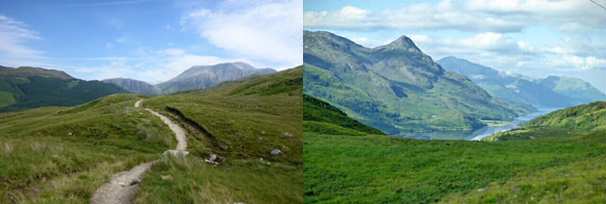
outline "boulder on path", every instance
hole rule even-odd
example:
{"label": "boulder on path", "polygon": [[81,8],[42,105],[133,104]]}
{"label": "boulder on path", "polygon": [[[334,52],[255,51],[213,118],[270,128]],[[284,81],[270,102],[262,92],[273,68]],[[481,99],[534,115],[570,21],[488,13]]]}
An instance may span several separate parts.
{"label": "boulder on path", "polygon": [[271,151],[271,155],[273,156],[277,156],[283,153],[280,149],[274,149]]}
{"label": "boulder on path", "polygon": [[176,158],[185,158],[189,153],[188,151],[180,150],[168,150],[163,153],[163,157],[167,157],[170,156]]}

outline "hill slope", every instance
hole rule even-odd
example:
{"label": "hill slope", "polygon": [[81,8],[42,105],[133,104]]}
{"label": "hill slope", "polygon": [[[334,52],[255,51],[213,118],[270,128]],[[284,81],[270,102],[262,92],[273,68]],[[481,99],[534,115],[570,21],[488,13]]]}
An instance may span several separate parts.
{"label": "hill slope", "polygon": [[193,66],[176,77],[166,82],[161,83],[156,86],[166,93],[171,93],[183,91],[208,88],[216,85],[222,82],[242,79],[249,76],[269,74],[276,72],[272,69],[258,69],[242,62],[236,62],[234,63],[224,63],[206,66]]}
{"label": "hill slope", "polygon": [[[305,203],[517,203],[594,203],[604,202],[605,194],[602,187],[606,184],[602,179],[606,173],[602,160],[606,159],[606,131],[602,130],[578,132],[572,134],[564,128],[557,131],[535,132],[537,138],[543,137],[552,139],[538,140],[524,140],[489,142],[451,141],[425,141],[393,138],[380,135],[352,135],[350,131],[325,131],[326,127],[339,126],[336,120],[333,125],[322,124],[317,127],[307,127],[316,125],[305,120],[305,146],[304,150],[305,172]],[[334,108],[308,105],[304,108],[312,108],[314,112],[325,112],[329,115],[334,112]],[[603,123],[597,120],[595,125]],[[574,113],[587,112],[578,110]],[[587,110],[592,108],[581,108]]]}
{"label": "hill slope", "polygon": [[606,102],[593,102],[595,103],[586,104],[555,111],[530,121],[520,128],[493,135],[485,139],[489,141],[518,140],[541,139],[552,139],[555,137],[562,137],[567,138],[585,134],[601,130],[606,130]]}
{"label": "hill slope", "polygon": [[327,103],[304,94],[303,109],[304,109],[303,120],[304,132],[312,132],[330,134],[357,135],[375,134],[380,135],[384,134],[380,130],[370,127],[350,118],[343,112]]}
{"label": "hill slope", "polygon": [[[154,167],[144,179],[137,202],[144,203],[215,203],[265,203],[269,201],[277,203],[302,203],[303,185],[303,169],[302,150],[303,146],[302,125],[302,67],[268,75],[258,76],[238,81],[226,82],[209,89],[156,97],[146,100],[143,105],[170,114],[190,131],[188,137],[190,156],[184,161],[171,161],[162,163]],[[225,159],[216,167],[203,161],[213,154]],[[167,174],[172,176],[170,180],[165,179]]]}
{"label": "hill slope", "polygon": [[127,92],[118,86],[97,81],[87,81],[76,79],[60,71],[28,67],[21,67],[16,69],[8,68],[0,70],[0,112],[5,111],[12,111],[45,106],[68,106],[80,104],[105,96],[116,93]]}
{"label": "hill slope", "polygon": [[69,108],[65,107],[46,107],[17,112],[0,113],[0,203],[87,203],[95,190],[115,173],[132,167],[140,162],[157,159],[164,150],[174,146],[175,142],[166,126],[158,119],[141,109],[132,107],[138,96],[121,94],[108,96],[83,105]]}
{"label": "hill slope", "polygon": [[[481,191],[475,191],[468,194],[454,194],[445,199],[448,203],[483,203],[487,202],[518,203],[533,200],[538,203],[600,203],[606,201],[606,194],[602,188],[606,183],[603,179],[606,175],[603,161],[606,157],[603,152],[606,141],[606,102],[594,102],[594,103],[577,106],[556,111],[531,121],[522,128],[497,134],[488,139],[497,144],[511,142],[536,143],[547,145],[560,144],[573,144],[577,143],[591,145],[599,145],[585,152],[586,156],[568,164],[552,168],[541,169],[532,173],[520,175],[506,182],[493,182]],[[561,153],[575,151],[571,149],[557,149],[553,153]]]}
{"label": "hill slope", "polygon": [[412,41],[404,36],[387,45],[371,49],[360,46],[345,38],[326,32],[314,32],[304,31],[305,93],[334,105],[361,122],[379,129],[389,134],[399,134],[411,131],[460,130],[468,131],[484,126],[480,119],[497,120],[509,120],[525,110],[514,108],[491,96],[464,76],[446,71],[419,50]]}
{"label": "hill slope", "polygon": [[[175,146],[173,134],[160,120],[143,109],[133,107],[140,96],[129,94],[107,96],[89,103],[74,107],[50,107],[0,114],[0,203],[87,203],[98,187],[110,180],[112,175],[141,163],[160,159],[146,175],[137,196],[136,203],[239,203],[264,203],[271,201],[278,203],[302,203],[303,184],[302,137],[302,68],[296,68],[271,75],[254,77],[241,81],[228,82],[206,91],[194,91],[173,95],[148,98],[143,101],[143,106],[162,112],[187,130],[189,156],[182,159],[160,156],[163,151]],[[211,164],[206,161],[216,155],[218,164]]]}

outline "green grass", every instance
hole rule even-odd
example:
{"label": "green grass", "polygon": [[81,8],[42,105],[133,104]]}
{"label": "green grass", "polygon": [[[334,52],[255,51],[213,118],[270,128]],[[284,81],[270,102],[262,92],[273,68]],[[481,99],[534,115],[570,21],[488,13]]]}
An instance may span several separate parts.
{"label": "green grass", "polygon": [[302,171],[286,166],[268,163],[258,160],[238,160],[232,161],[228,164],[217,167],[208,165],[198,157],[189,157],[184,160],[178,159],[171,159],[160,163],[153,167],[152,171],[146,175],[141,193],[137,198],[136,203],[235,203],[239,202],[250,203],[302,203],[303,181]]}
{"label": "green grass", "polygon": [[[605,171],[600,161],[606,158],[606,130],[572,130],[559,127],[545,127],[519,130],[514,139],[494,142],[446,141],[423,141],[393,138],[382,135],[362,134],[349,134],[354,130],[335,124],[305,121],[304,171],[305,181],[305,203],[433,203],[437,202],[456,203],[604,203]],[[332,108],[309,110],[304,113],[323,111],[328,115],[336,113]],[[594,107],[593,111],[601,111]]]}
{"label": "green grass", "polygon": [[12,93],[6,92],[4,91],[0,91],[0,108],[8,106],[13,104],[14,102],[15,104],[15,99]]}
{"label": "green grass", "polygon": [[[303,157],[302,152],[303,138],[302,131],[302,68],[296,68],[271,75],[250,78],[241,81],[225,83],[217,87],[204,91],[194,91],[152,98],[144,102],[144,106],[163,111],[168,114],[167,107],[177,109],[187,118],[207,130],[211,135],[201,134],[190,127],[188,137],[190,156],[184,161],[166,161],[152,168],[151,173],[145,177],[137,203],[152,203],[158,201],[169,201],[173,203],[241,202],[248,203],[265,203],[269,201],[280,203],[303,203]],[[220,165],[215,167],[201,161],[211,154],[217,154],[227,159]],[[269,153],[274,149],[279,149],[284,153],[274,156]],[[185,124],[183,118],[175,117],[175,119]],[[173,178],[167,180],[167,175]],[[182,196],[174,198],[177,194]]]}
{"label": "green grass", "polygon": [[[127,91],[115,85],[97,81],[85,81],[77,79],[69,79],[44,76],[40,76],[27,74],[27,76],[11,75],[4,75],[0,70],[0,112],[16,111],[47,106],[72,106],[81,104],[92,101],[98,98],[117,93],[123,93]],[[6,95],[7,92],[11,95]],[[6,96],[12,96],[9,98]]]}
{"label": "green grass", "polygon": [[366,136],[360,137],[325,135],[305,133],[306,141],[304,149],[305,161],[305,195],[306,202],[338,203],[343,202],[386,203],[428,203],[438,201],[448,194],[466,192],[481,188],[493,182],[503,182],[518,175],[530,173],[545,168],[568,164],[577,160],[606,155],[606,151],[603,144],[579,143],[544,143],[520,141],[493,143],[454,141],[421,141],[394,139],[381,136]]}
{"label": "green grass", "polygon": [[[348,117],[345,113],[325,102],[308,95],[304,95],[304,122],[310,124],[304,125],[305,132],[314,132],[338,134],[340,133],[346,135],[369,134],[383,134],[381,131],[367,126],[359,122]],[[321,132],[323,131],[330,131],[328,132]]]}
{"label": "green grass", "polygon": [[112,174],[129,168],[141,162],[158,158],[159,154],[175,145],[173,136],[161,121],[143,110],[134,108],[133,105],[138,97],[133,95],[113,95],[84,105],[72,108],[47,107],[19,112],[0,113],[0,203],[83,203],[88,202],[94,191],[102,184],[108,181]]}
{"label": "green grass", "polygon": [[602,203],[606,202],[606,164],[603,162],[606,158],[603,154],[602,156],[584,159],[561,166],[551,168],[543,169],[513,178],[504,183],[500,182],[494,182],[481,188],[464,193],[459,193],[450,195],[443,199],[443,203]]}

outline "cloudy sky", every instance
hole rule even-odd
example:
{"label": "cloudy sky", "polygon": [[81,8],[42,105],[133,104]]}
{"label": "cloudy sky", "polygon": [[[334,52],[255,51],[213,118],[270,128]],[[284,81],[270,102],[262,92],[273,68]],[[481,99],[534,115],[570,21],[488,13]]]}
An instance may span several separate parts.
{"label": "cloudy sky", "polygon": [[81,1],[73,0],[45,1],[25,0],[21,1],[0,0],[0,65],[9,66],[39,66],[63,70],[76,77],[87,79],[102,79],[114,77],[127,77],[155,83],[171,78],[193,65],[204,65],[232,61],[243,61],[258,67],[269,67],[280,70],[302,64],[302,52],[303,6],[302,0],[254,0],[246,1],[228,0],[224,1],[138,0]]}
{"label": "cloudy sky", "polygon": [[435,0],[431,1],[415,0],[404,1],[400,0],[377,0],[373,1],[357,0],[340,1],[306,0],[304,7],[304,20],[305,30],[326,30],[346,37],[364,46],[373,47],[387,43],[402,35],[409,36],[425,52],[436,60],[446,56],[455,56],[492,67],[505,72],[522,74],[537,78],[549,75],[558,75],[580,77],[590,82],[606,92],[606,9],[596,4],[606,5],[606,0],[546,0]]}

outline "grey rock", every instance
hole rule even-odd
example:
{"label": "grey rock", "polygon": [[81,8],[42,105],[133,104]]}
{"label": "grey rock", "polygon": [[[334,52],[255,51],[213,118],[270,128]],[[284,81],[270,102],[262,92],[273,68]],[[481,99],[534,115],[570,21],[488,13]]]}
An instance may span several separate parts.
{"label": "grey rock", "polygon": [[271,151],[271,155],[276,156],[277,156],[283,153],[280,149],[274,149]]}
{"label": "grey rock", "polygon": [[224,158],[219,156],[215,154],[210,154],[210,155],[206,160],[205,158],[205,162],[206,162],[213,165],[217,165],[224,160]]}

